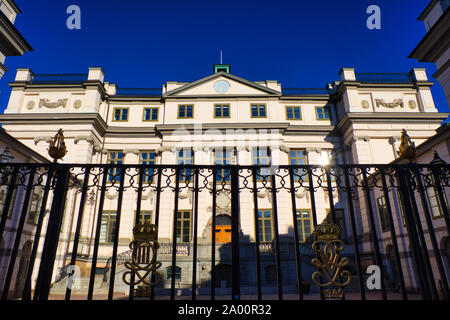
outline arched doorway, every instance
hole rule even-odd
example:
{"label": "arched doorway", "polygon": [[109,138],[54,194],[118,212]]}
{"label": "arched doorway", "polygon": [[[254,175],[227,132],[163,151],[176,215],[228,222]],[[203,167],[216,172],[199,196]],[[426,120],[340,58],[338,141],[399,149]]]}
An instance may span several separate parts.
{"label": "arched doorway", "polygon": [[216,218],[215,239],[216,243],[230,243],[231,241],[231,217],[228,215],[221,214],[223,215],[218,215]]}
{"label": "arched doorway", "polygon": [[231,274],[232,276],[232,270],[231,265],[224,264],[220,264],[215,267],[215,280],[216,288],[230,288],[232,279]]}
{"label": "arched doorway", "polygon": [[32,242],[31,240],[26,242],[22,248],[21,259],[20,257],[19,267],[16,279],[14,293],[14,297],[18,297],[22,296],[25,283],[26,279],[26,276],[30,259],[31,252],[32,248]]}

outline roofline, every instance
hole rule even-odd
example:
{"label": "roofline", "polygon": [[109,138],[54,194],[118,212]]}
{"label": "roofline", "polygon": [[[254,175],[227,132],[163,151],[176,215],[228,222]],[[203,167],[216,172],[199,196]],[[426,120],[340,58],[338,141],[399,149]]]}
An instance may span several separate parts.
{"label": "roofline", "polygon": [[26,156],[30,156],[33,160],[40,161],[43,163],[50,163],[51,161],[45,157],[38,153],[21,142],[17,139],[12,136],[2,127],[0,127],[0,134],[7,144],[7,147],[9,147],[22,154]]}
{"label": "roofline", "polygon": [[432,7],[434,7],[435,4],[438,3],[439,0],[432,0],[426,7],[422,12],[417,19],[417,20],[422,21],[424,20],[424,16],[427,14],[428,14]]}

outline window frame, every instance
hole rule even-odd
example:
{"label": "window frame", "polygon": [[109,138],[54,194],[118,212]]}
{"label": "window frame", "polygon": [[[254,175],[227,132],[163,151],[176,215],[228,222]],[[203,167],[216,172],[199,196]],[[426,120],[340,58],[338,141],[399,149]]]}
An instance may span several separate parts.
{"label": "window frame", "polygon": [[[376,202],[380,227],[382,233],[387,232],[391,230],[391,227],[389,222],[389,218],[388,216],[389,214],[387,206],[386,199],[383,194],[380,197],[376,198]],[[379,201],[383,199],[383,202]]]}
{"label": "window frame", "polygon": [[[153,210],[141,210],[140,213],[139,222],[137,223],[144,224],[142,223],[146,221],[144,220],[143,222],[142,218],[147,214],[149,214],[149,219],[148,219],[151,224],[153,220]],[[135,225],[137,211],[135,210],[134,212],[134,216],[133,225],[136,226],[136,223]]]}
{"label": "window frame", "polygon": [[[315,106],[315,110],[316,120],[321,121],[331,121],[332,119],[331,110],[330,106],[326,105],[324,106]],[[325,113],[324,115],[323,110],[328,109],[328,118],[324,118],[320,119],[318,115],[318,110],[319,108],[322,109],[322,112],[325,117]]]}
{"label": "window frame", "polygon": [[[234,152],[234,147],[233,150],[227,150],[227,148],[215,148],[213,152],[213,154],[214,160],[213,158],[214,165],[224,165],[222,166],[230,165],[233,163],[233,159],[235,155]],[[219,184],[225,182],[226,184],[230,184],[231,182],[231,173],[229,169],[221,169],[216,171],[216,184]],[[223,155],[227,156],[219,159],[221,163],[218,164],[217,154],[217,150],[221,151]],[[223,163],[223,162],[227,162],[228,163]]]}
{"label": "window frame", "polygon": [[[264,148],[258,147],[253,147],[251,153],[251,157],[252,165],[258,166],[263,165],[271,165],[271,152],[269,147],[262,147]],[[270,177],[270,175],[268,174],[262,174],[261,172],[265,170],[268,170],[270,168],[261,168],[256,170],[257,180],[255,181],[260,182],[264,181],[268,182],[270,180],[267,178],[262,178],[265,177]],[[267,150],[267,155],[268,163],[266,164],[261,164],[261,159],[260,150]],[[258,150],[258,153],[256,158],[258,163],[255,163],[254,150]]]}
{"label": "window frame", "polygon": [[[298,231],[300,231],[300,221],[302,221],[301,226],[302,226],[301,230],[302,228],[303,241],[299,239],[299,243],[305,243],[308,238],[312,233],[313,235],[314,227],[314,226],[312,214],[312,210],[308,208],[309,209],[296,209],[296,219]],[[306,236],[304,225],[304,223],[302,222],[306,221],[307,219],[310,223],[310,233]],[[304,219],[302,213],[300,219],[298,215],[299,212],[303,212],[306,211],[309,213],[309,217]],[[300,237],[299,233],[298,236]]]}
{"label": "window frame", "polygon": [[[107,215],[107,221],[105,233],[105,242],[101,241],[102,233],[102,227],[100,228],[99,243],[105,245],[109,245],[114,243],[115,239],[109,239],[110,230],[111,226],[110,222],[112,221],[111,217],[113,213],[114,219],[114,228],[118,227],[117,226],[117,211],[115,210],[103,210],[102,213],[101,220],[102,218],[101,225],[102,223],[106,213]],[[112,240],[113,241],[108,241],[108,240]]]}
{"label": "window frame", "polygon": [[[259,243],[262,244],[266,243],[270,243],[272,242],[274,238],[273,221],[273,214],[272,209],[270,209],[258,208],[258,216],[259,238]],[[270,222],[270,234],[271,238],[270,240],[264,239],[266,238],[265,233],[266,235],[265,228],[265,224],[263,224],[263,222],[269,220]],[[263,212],[270,212],[270,216],[266,219],[263,215]],[[256,237],[256,225],[255,227],[255,239]],[[261,217],[260,215],[261,212]]]}
{"label": "window frame", "polygon": [[[286,105],[285,107],[286,119],[287,120],[298,121],[302,120],[302,110],[301,106]],[[300,118],[296,119],[294,115],[295,115],[294,108],[299,108]],[[289,118],[288,115],[288,108],[293,108],[293,114],[294,118]]]}
{"label": "window frame", "polygon": [[[177,111],[177,119],[193,119],[194,117],[194,104],[178,104]],[[185,115],[184,117],[180,117],[180,107],[183,106],[185,107]],[[187,116],[187,107],[190,106],[192,107],[192,116],[190,117]]]}
{"label": "window frame", "polygon": [[[182,268],[178,266],[175,266],[175,281],[181,282],[182,276]],[[172,280],[172,266],[167,266],[166,269],[166,280]],[[179,280],[177,277],[177,272],[179,269]],[[169,271],[170,269],[170,273]]]}
{"label": "window frame", "polygon": [[[157,154],[154,150],[150,150],[148,151],[140,151],[139,154],[139,164],[142,165],[156,165],[157,159]],[[152,184],[154,180],[153,177],[154,173],[154,169],[148,168],[149,169],[145,169],[145,171],[142,176],[142,182]],[[148,154],[146,155],[154,154],[154,159],[150,159],[150,157],[147,159],[143,159],[142,156],[144,154]],[[145,162],[154,162],[152,163],[143,163]],[[151,172],[152,173],[148,173],[146,172]]]}
{"label": "window frame", "polygon": [[[155,122],[159,121],[159,107],[144,107],[143,110],[142,121],[145,122]],[[146,120],[145,117],[146,110],[150,110],[150,119]],[[152,118],[152,114],[153,110],[157,110],[156,113],[156,119],[151,119]]]}
{"label": "window frame", "polygon": [[[35,186],[31,195],[28,213],[27,223],[33,225],[37,225],[38,223],[39,216],[41,209],[43,197],[44,189],[42,186]],[[36,207],[34,211],[32,211],[33,203],[33,196],[34,196],[37,195],[37,200]],[[36,194],[36,189],[38,189],[37,193]],[[34,214],[32,217],[32,213]]]}
{"label": "window frame", "polygon": [[[129,120],[130,113],[129,110],[131,108],[127,107],[113,107],[112,118],[112,122],[128,122]],[[115,116],[116,110],[121,110],[122,112],[120,114],[120,119],[118,120],[115,119]],[[125,120],[122,119],[123,115],[123,110],[127,110],[127,116]]]}
{"label": "window frame", "polygon": [[[176,230],[175,234],[177,238],[176,244],[189,244],[192,240],[192,210],[188,209],[189,210],[178,210],[178,212],[174,212],[174,214],[177,214],[176,221],[176,225],[173,227],[177,229]],[[189,213],[189,219],[188,217],[189,225],[189,234],[188,236],[189,240],[187,241],[183,241],[183,235],[184,237],[183,228],[183,222],[188,219],[184,218],[184,213]],[[178,223],[179,219],[181,221],[180,223],[181,227],[180,232],[180,234],[178,234]],[[181,220],[178,217],[178,213],[181,213]],[[180,241],[177,241],[179,237]],[[175,239],[172,240],[175,241]]]}
{"label": "window frame", "polygon": [[[439,196],[439,193],[437,189],[434,185],[434,176],[430,173],[431,174],[427,174],[433,185],[428,187],[424,185],[427,203],[431,216],[432,219],[436,219],[443,218],[444,216],[443,210]],[[434,194],[434,196],[436,200],[437,206],[439,213],[439,215],[434,215],[433,208],[436,208],[431,206],[430,195],[430,188]],[[447,210],[449,209],[448,200],[444,190],[443,189],[442,192],[444,199],[444,201],[447,205]]]}
{"label": "window frame", "polygon": [[[176,165],[193,165],[194,163],[194,150],[191,148],[177,148],[176,151]],[[181,169],[180,171],[179,182],[191,182],[193,179],[193,169]],[[191,154],[190,161],[192,163],[185,163],[186,158],[187,159],[184,155],[184,154],[186,150],[189,150]],[[181,163],[180,162],[179,153],[182,149],[183,151],[183,157]]]}
{"label": "window frame", "polygon": [[[216,119],[220,119],[224,118],[227,119],[231,118],[231,105],[226,103],[220,104],[222,103],[215,103],[213,109],[213,118]],[[216,112],[216,108],[217,106],[221,106],[221,116],[217,116]],[[225,106],[228,106],[228,116],[225,116],[223,115],[224,111],[223,107]]]}
{"label": "window frame", "polygon": [[[308,163],[308,158],[307,154],[306,149],[300,149],[293,148],[295,149],[290,149],[288,153],[288,157],[289,165],[295,166],[296,165],[307,165]],[[297,174],[293,172],[294,177],[294,181],[297,182],[301,180],[306,183],[310,181],[308,175],[307,170],[303,169],[293,169],[295,170],[304,171],[304,175],[302,174]],[[303,154],[303,158],[296,157],[292,158],[291,156],[291,152],[299,152],[300,150]],[[299,163],[291,164],[292,160],[294,160],[297,162],[302,159],[304,160],[304,164],[297,164]]]}
{"label": "window frame", "polygon": [[[250,106],[250,114],[251,118],[267,118],[268,114],[267,109],[267,104],[265,103],[251,103]],[[258,115],[257,116],[253,116],[253,111],[252,113],[253,107],[254,105],[258,106],[257,111]],[[263,105],[264,107],[264,111],[265,115],[263,116],[260,115],[260,110],[259,106],[260,106]]]}
{"label": "window frame", "polygon": [[[112,151],[108,151],[107,164],[112,164],[119,165],[124,164],[124,161],[125,155],[123,151],[114,151],[110,150]],[[107,183],[113,183],[120,182],[120,173],[120,169],[114,168],[109,168],[108,171]],[[122,154],[122,157],[119,159],[112,159],[111,156],[112,153],[118,154]],[[113,174],[110,173],[112,170]],[[117,163],[119,161],[122,163]]]}

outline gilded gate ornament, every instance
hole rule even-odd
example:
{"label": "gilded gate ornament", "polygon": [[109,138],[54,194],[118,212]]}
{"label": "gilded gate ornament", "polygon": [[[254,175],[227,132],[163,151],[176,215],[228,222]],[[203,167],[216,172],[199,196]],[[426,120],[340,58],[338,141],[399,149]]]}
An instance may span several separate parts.
{"label": "gilded gate ornament", "polygon": [[[150,287],[158,284],[163,279],[160,273],[155,271],[161,267],[161,262],[156,261],[156,253],[160,246],[158,241],[156,239],[158,231],[155,225],[145,221],[144,224],[137,224],[133,229],[134,238],[130,245],[130,249],[132,250],[131,261],[126,261],[124,265],[129,271],[124,272],[123,277],[123,281],[130,286],[138,286],[138,288],[134,289],[134,297],[144,297],[150,295]],[[152,276],[155,276],[153,281],[151,280]]]}
{"label": "gilded gate ornament", "polygon": [[402,158],[408,160],[408,162],[412,162],[416,155],[415,148],[415,144],[411,139],[407,133],[408,132],[404,129],[403,129],[401,137],[401,142],[399,148],[398,155]]}
{"label": "gilded gate ornament", "polygon": [[50,145],[48,151],[49,155],[53,158],[55,163],[56,163],[58,159],[61,159],[66,155],[67,151],[66,146],[64,140],[63,130],[59,129],[57,133],[50,141]]}
{"label": "gilded gate ornament", "polygon": [[316,252],[317,257],[312,259],[312,265],[318,269],[312,276],[312,281],[320,287],[325,288],[323,291],[325,298],[337,298],[342,299],[344,294],[343,288],[350,283],[351,277],[349,271],[342,269],[349,264],[348,258],[340,256],[339,252],[343,251],[344,247],[344,243],[339,238],[339,228],[337,225],[324,222],[316,227],[314,231],[315,242],[312,245],[312,250]]}

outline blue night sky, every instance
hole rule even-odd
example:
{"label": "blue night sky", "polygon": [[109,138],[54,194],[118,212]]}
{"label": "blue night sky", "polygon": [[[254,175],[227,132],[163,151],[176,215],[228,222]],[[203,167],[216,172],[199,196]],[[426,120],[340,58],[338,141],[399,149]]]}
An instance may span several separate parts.
{"label": "blue night sky", "polygon": [[[279,80],[284,87],[314,87],[323,88],[327,83],[338,79],[338,72],[343,67],[354,67],[357,72],[397,72],[406,73],[413,67],[426,67],[430,80],[436,69],[435,64],[421,63],[407,57],[426,33],[424,26],[417,18],[430,0],[347,0],[343,1],[263,0],[215,0],[156,1],[150,0],[90,0],[47,0],[35,1],[15,0],[22,12],[16,19],[15,25],[35,50],[20,57],[7,57],[5,64],[9,70],[0,81],[0,112],[6,108],[11,90],[7,84],[15,78],[15,68],[28,67],[36,73],[88,73],[88,67],[101,66],[105,70],[106,80],[117,84],[121,87],[160,87],[165,81],[193,81],[212,73],[212,65],[219,62],[219,51],[223,50],[223,63],[231,63],[231,73],[249,80]],[[81,7],[81,30],[69,30],[66,26],[66,8],[73,3]],[[367,7],[374,4],[381,7],[382,30],[366,29]],[[432,89],[436,105],[441,112],[449,112],[442,89],[437,82]]]}

